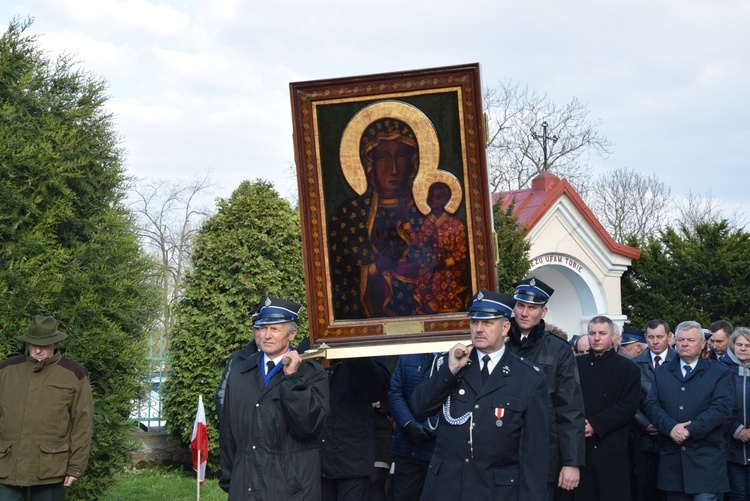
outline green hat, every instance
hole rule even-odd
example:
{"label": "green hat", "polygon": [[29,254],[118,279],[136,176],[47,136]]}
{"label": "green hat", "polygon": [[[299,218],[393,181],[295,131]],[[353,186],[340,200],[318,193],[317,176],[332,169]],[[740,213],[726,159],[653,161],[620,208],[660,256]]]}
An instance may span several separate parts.
{"label": "green hat", "polygon": [[31,322],[27,334],[19,336],[16,339],[38,346],[47,346],[63,340],[68,337],[66,333],[57,329],[57,321],[51,316],[35,315]]}

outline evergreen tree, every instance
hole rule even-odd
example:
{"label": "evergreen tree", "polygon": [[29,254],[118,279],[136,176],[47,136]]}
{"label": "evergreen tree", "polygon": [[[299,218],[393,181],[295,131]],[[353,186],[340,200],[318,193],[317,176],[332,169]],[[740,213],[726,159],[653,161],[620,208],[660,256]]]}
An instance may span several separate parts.
{"label": "evergreen tree", "polygon": [[518,218],[514,213],[515,201],[513,199],[506,209],[502,209],[503,201],[499,197],[493,207],[493,217],[498,247],[498,263],[497,267],[499,291],[512,296],[514,292],[512,284],[523,278],[528,273],[530,266],[529,254],[530,244],[525,238],[527,229],[521,225]]}
{"label": "evergreen tree", "polygon": [[33,314],[53,314],[70,336],[62,345],[67,354],[88,369],[95,405],[93,440],[88,472],[65,493],[68,498],[96,499],[107,486],[113,472],[122,469],[129,458],[132,402],[143,390],[145,328],[152,324],[158,299],[152,283],[152,262],[141,253],[130,215],[122,206],[126,180],[112,116],[105,110],[105,83],[75,68],[69,55],[49,61],[34,37],[24,34],[30,23],[13,20],[0,39],[0,196],[4,202],[0,220],[0,356],[21,352],[24,347],[15,337],[25,332]]}
{"label": "evergreen tree", "polygon": [[[259,180],[254,182],[244,181],[228,199],[219,201],[219,211],[205,222],[194,241],[191,271],[187,274],[184,296],[177,309],[177,323],[172,335],[170,349],[170,375],[165,385],[164,399],[167,423],[172,432],[186,442],[190,438],[199,394],[203,395],[206,407],[211,449],[209,464],[214,470],[218,463],[218,422],[213,398],[227,360],[231,353],[244,347],[252,338],[252,322],[248,314],[268,294],[304,304],[305,298],[299,214],[276,191],[270,183]],[[306,335],[306,310],[302,309],[298,340]]]}
{"label": "evergreen tree", "polygon": [[668,228],[644,242],[630,240],[629,245],[641,248],[641,256],[622,277],[622,299],[623,313],[627,314],[633,326],[643,326],[651,318],[663,318],[673,326],[685,320],[694,320],[706,327],[715,320],[722,319],[728,320],[734,325],[750,325],[750,235],[743,230],[733,228],[727,220],[718,222],[698,223],[693,227],[682,226],[678,229]]}

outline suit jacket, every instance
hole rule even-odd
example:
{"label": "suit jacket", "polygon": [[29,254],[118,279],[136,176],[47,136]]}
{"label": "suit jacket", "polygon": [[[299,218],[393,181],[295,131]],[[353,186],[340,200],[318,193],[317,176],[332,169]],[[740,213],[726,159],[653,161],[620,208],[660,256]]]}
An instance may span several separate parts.
{"label": "suit jacket", "polygon": [[[449,501],[487,499],[518,500],[546,499],[549,446],[548,417],[549,408],[545,375],[542,371],[506,350],[484,384],[481,379],[480,368],[476,350],[471,351],[469,364],[455,376],[450,372],[446,358],[436,373],[417,387],[412,394],[412,410],[417,417],[422,419],[440,412],[435,452],[430,462],[421,500],[445,500]],[[459,425],[446,421],[445,412],[454,419],[471,413],[472,418]],[[446,401],[450,396],[450,408],[445,408]]]}
{"label": "suit jacket", "polygon": [[[695,369],[685,378],[682,373],[679,356],[655,370],[655,381],[644,403],[644,411],[659,431],[660,460],[657,487],[662,490],[682,492],[690,494],[727,492],[729,490],[723,424],[732,417],[735,400],[735,390],[731,373],[725,366],[717,362],[699,358]],[[674,426],[691,420],[687,429],[691,436],[681,444],[674,442],[669,435]]]}
{"label": "suit jacket", "polygon": [[[643,411],[642,405],[654,381],[654,369],[651,357],[652,352],[649,350],[630,359],[640,368],[641,380],[641,397],[640,401],[641,405],[635,416],[633,421],[635,432],[635,436],[634,447],[638,450],[658,452],[658,444],[657,440],[652,438],[645,430],[651,422]],[[665,355],[666,359],[661,364],[670,362],[676,355],[674,348],[669,347]]]}

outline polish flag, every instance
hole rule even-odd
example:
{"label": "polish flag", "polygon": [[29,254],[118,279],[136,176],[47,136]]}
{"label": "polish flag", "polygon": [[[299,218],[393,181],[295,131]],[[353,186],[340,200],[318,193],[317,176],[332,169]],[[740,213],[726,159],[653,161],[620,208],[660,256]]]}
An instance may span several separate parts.
{"label": "polish flag", "polygon": [[206,424],[205,412],[201,394],[199,396],[198,408],[195,420],[190,444],[193,467],[197,474],[197,480],[200,486],[204,485],[205,477],[206,465],[208,457],[208,436]]}

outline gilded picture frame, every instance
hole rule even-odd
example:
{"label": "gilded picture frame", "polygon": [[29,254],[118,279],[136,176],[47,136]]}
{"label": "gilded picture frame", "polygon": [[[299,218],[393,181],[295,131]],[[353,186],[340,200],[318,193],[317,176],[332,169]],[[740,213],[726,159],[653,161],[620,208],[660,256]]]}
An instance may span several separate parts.
{"label": "gilded picture frame", "polygon": [[467,307],[470,297],[480,288],[496,290],[497,284],[481,96],[480,65],[474,64],[431,69],[290,83],[310,336],[312,345],[384,344],[465,338],[468,333]]}

